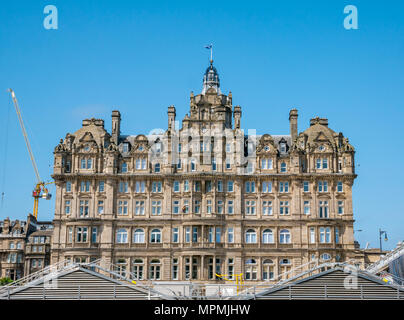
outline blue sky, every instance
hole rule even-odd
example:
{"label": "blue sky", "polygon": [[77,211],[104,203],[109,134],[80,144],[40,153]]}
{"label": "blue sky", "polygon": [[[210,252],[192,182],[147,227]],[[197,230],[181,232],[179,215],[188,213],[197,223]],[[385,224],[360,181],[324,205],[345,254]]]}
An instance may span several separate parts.
{"label": "blue sky", "polygon": [[[6,89],[12,87],[17,94],[41,175],[44,180],[50,180],[53,162],[53,149],[61,138],[79,128],[84,117],[99,117],[105,119],[109,131],[111,110],[118,108],[123,115],[122,130],[124,134],[146,133],[155,128],[167,128],[166,110],[169,105],[175,104],[179,120],[187,113],[190,91],[200,93],[203,73],[208,64],[209,52],[202,46],[214,43],[214,61],[221,78],[221,90],[227,94],[231,89],[234,103],[243,107],[242,128],[256,128],[258,133],[288,134],[288,110],[295,106],[299,111],[299,131],[306,129],[312,116],[328,117],[330,128],[344,133],[356,148],[357,178],[353,188],[355,228],[364,230],[354,234],[363,247],[368,241],[372,247],[378,247],[378,227],[388,231],[389,241],[383,244],[385,248],[393,248],[398,241],[404,238],[404,205],[402,199],[404,175],[401,165],[404,151],[403,129],[404,104],[403,100],[404,64],[404,1],[180,1],[59,1],[14,1],[2,2],[0,13],[0,190],[5,192],[0,211],[0,218],[7,216],[24,220],[32,209],[33,201],[31,194],[35,178],[14,109]],[[344,6],[354,4],[358,10],[359,30],[347,30],[343,28]],[[58,8],[58,30],[46,30],[43,26],[43,9],[50,3]],[[39,219],[53,219],[54,201],[41,200]]]}

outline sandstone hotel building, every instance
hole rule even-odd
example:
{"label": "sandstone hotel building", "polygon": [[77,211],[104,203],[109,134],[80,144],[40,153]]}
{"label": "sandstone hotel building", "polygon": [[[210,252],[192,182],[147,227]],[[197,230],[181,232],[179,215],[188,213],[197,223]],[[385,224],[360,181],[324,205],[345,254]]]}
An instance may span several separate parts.
{"label": "sandstone hotel building", "polygon": [[241,130],[242,111],[240,105],[233,106],[231,91],[227,96],[221,92],[218,72],[211,61],[204,75],[202,92],[198,95],[190,94],[190,110],[178,125],[175,106],[168,107],[168,126],[166,131],[147,134],[127,134],[121,132],[121,115],[119,111],[112,111],[112,129],[110,133],[104,129],[104,119],[84,119],[81,128],[63,138],[54,150],[54,178],[56,182],[56,204],[51,256],[51,263],[63,260],[86,262],[101,259],[101,264],[108,267],[112,264],[117,272],[142,280],[182,281],[189,280],[208,282],[220,281],[215,274],[226,274],[228,279],[241,272],[246,281],[275,281],[280,275],[312,260],[338,262],[356,258],[353,230],[352,186],[355,178],[354,149],[345,136],[330,129],[327,118],[312,118],[306,131],[298,132],[298,112],[294,108],[289,112],[290,135],[257,134],[252,130]]}

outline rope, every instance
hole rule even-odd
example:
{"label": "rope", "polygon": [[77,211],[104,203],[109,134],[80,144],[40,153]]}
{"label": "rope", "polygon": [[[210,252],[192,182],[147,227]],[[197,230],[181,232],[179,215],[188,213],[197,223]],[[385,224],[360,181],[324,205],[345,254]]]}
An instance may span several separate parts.
{"label": "rope", "polygon": [[12,102],[11,97],[10,95],[9,97],[9,102],[7,110],[6,122],[5,129],[5,133],[4,135],[5,139],[3,157],[3,170],[0,191],[1,189],[1,199],[0,210],[0,214],[3,214],[4,201],[5,191],[4,193],[5,187],[5,182],[7,165],[8,145],[9,122],[10,111]]}

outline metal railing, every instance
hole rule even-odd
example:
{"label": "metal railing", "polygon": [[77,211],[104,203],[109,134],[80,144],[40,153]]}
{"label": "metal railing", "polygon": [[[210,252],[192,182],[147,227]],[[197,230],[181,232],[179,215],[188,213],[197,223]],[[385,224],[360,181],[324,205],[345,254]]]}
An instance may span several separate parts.
{"label": "metal railing", "polygon": [[380,271],[382,269],[390,262],[398,258],[403,255],[404,255],[404,242],[400,243],[399,243],[397,247],[382,257],[376,262],[370,265],[365,270],[371,273],[376,273]]}

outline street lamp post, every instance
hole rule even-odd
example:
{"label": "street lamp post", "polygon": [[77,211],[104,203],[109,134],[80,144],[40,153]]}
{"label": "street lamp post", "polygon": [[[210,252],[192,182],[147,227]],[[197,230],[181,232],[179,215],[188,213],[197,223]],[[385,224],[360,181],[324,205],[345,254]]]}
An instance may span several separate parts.
{"label": "street lamp post", "polygon": [[386,241],[388,240],[387,236],[387,232],[382,230],[379,227],[379,236],[380,248],[380,252],[382,252],[382,237],[383,233],[385,237],[384,240]]}

